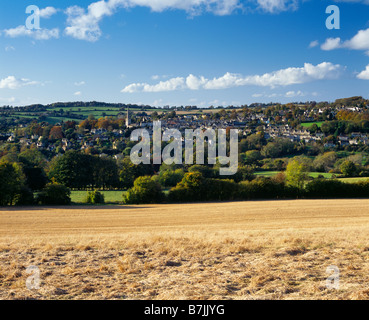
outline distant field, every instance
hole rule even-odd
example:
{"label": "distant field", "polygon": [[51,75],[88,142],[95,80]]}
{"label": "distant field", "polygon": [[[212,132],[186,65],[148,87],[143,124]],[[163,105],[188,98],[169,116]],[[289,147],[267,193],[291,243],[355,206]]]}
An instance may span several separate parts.
{"label": "distant field", "polygon": [[[259,176],[272,177],[278,174],[281,171],[258,171],[260,172],[255,172],[255,175]],[[324,176],[324,178],[331,178],[333,174],[329,173],[314,172],[310,172],[309,175],[311,177],[316,178],[320,175]]]}
{"label": "distant field", "polygon": [[[355,183],[357,182],[369,180],[369,177],[356,177],[352,178],[339,178],[337,179],[346,183]],[[258,171],[260,172],[255,172],[256,177],[257,176],[272,177],[278,174],[280,172],[278,171]],[[330,173],[312,172],[310,172],[309,175],[310,177],[315,178],[316,178],[321,175],[325,178],[328,179],[333,178],[331,177],[335,174]]]}
{"label": "distant field", "polygon": [[347,183],[353,183],[369,180],[369,177],[356,177],[352,178],[341,178],[337,179]]}
{"label": "distant field", "polygon": [[[292,201],[258,201],[169,205],[62,207],[0,208],[0,299],[148,299],[152,300],[183,299],[369,299],[369,233],[369,200],[296,200]],[[40,290],[30,290],[26,289],[27,269],[32,264],[40,269]],[[334,265],[339,269],[340,285],[339,290],[326,288],[327,267]]]}
{"label": "distant field", "polygon": [[[122,203],[123,199],[123,194],[124,194],[128,191],[122,190],[124,191],[118,191],[112,190],[114,191],[99,191],[104,194],[106,204],[118,204]],[[71,197],[72,203],[79,204],[80,204],[84,203],[86,198],[87,194],[88,191],[72,191],[71,193]],[[164,194],[165,193],[169,193],[169,189],[163,189]]]}
{"label": "distant field", "polygon": [[[116,117],[120,113],[126,114],[126,109],[122,110],[117,107],[115,108],[110,106],[108,107],[95,107],[69,107],[63,108],[65,117],[49,117],[45,120],[52,124],[57,123],[61,121],[74,121],[78,122],[82,121],[78,116],[81,116],[85,119],[90,115],[92,115],[97,119],[105,116],[112,117]],[[206,108],[202,109],[185,111],[176,111],[177,114],[182,115],[195,115],[210,114],[215,113],[220,111],[220,109],[209,109]],[[131,113],[145,112],[150,115],[151,113],[155,111],[159,114],[167,113],[174,110],[160,108],[156,109],[134,108],[130,108]],[[33,112],[28,113],[26,112],[16,112],[10,117],[31,118],[37,118],[41,116],[45,112],[41,112],[37,114]],[[51,113],[54,111],[59,111],[59,108],[50,108],[47,112]],[[70,115],[66,115],[67,111],[75,115],[77,115],[77,119]],[[242,109],[237,109],[238,112]]]}
{"label": "distant field", "polygon": [[[123,193],[126,191],[99,191],[104,194],[105,199],[105,203],[112,203],[110,204],[117,203],[121,203],[123,199]],[[87,195],[87,191],[72,191],[71,194],[71,199],[73,203],[83,203],[85,200]]]}
{"label": "distant field", "polygon": [[302,126],[308,128],[315,124],[319,127],[321,127],[321,125],[325,122],[307,122],[305,123],[301,123]]}
{"label": "distant field", "polygon": [[328,179],[332,178],[333,174],[331,173],[314,172],[310,172],[309,175],[311,177],[316,178],[320,176],[324,176],[323,177]]}
{"label": "distant field", "polygon": [[272,177],[278,174],[281,171],[258,171],[256,172],[255,173],[256,177],[257,176]]}

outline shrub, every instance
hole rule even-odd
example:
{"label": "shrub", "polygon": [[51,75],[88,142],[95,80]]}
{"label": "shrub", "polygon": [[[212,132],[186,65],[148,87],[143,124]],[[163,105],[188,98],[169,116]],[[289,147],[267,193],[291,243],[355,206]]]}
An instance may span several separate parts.
{"label": "shrub", "polygon": [[191,173],[201,173],[201,175],[205,178],[211,178],[213,177],[215,173],[213,169],[205,165],[198,165],[196,164],[189,167],[188,172]]}
{"label": "shrub", "polygon": [[63,185],[55,183],[51,183],[51,184],[46,185],[46,187],[38,194],[37,201],[39,204],[46,205],[67,205],[71,203],[71,199],[70,196],[71,192],[70,189]]}
{"label": "shrub", "polygon": [[19,191],[17,195],[15,197],[15,205],[33,205],[34,203],[35,202],[33,193],[31,189],[25,186],[22,186]]}
{"label": "shrub", "polygon": [[205,182],[205,188],[204,195],[206,199],[204,200],[215,201],[228,201],[235,200],[238,195],[238,184],[231,180],[221,179],[223,180],[217,179],[207,179]]}
{"label": "shrub", "polygon": [[177,186],[171,189],[168,196],[169,200],[173,202],[187,202],[206,201],[206,183],[205,185],[206,180],[200,172],[190,172],[185,174],[181,182],[177,184]]}
{"label": "shrub", "polygon": [[361,181],[354,184],[356,186],[355,191],[356,191],[356,195],[357,197],[368,198],[369,196],[369,180],[364,180],[366,181]]}
{"label": "shrub", "polygon": [[342,182],[338,180],[330,179],[315,179],[307,184],[305,189],[306,191],[306,197],[311,198],[348,198],[357,196],[357,186],[354,184],[350,184]]}
{"label": "shrub", "polygon": [[245,181],[239,183],[239,191],[238,197],[243,200],[264,199],[273,199],[294,198],[298,198],[300,194],[300,189],[293,186],[287,186],[283,181],[281,182],[277,180],[263,177],[261,177],[249,182]]}
{"label": "shrub", "polygon": [[[246,181],[246,180],[250,181],[256,178],[256,176],[254,173],[254,171],[251,166],[240,166],[235,174],[231,177],[235,182]],[[217,178],[218,179],[227,179],[226,176],[220,176],[218,173]]]}
{"label": "shrub", "polygon": [[134,182],[133,188],[129,189],[126,194],[123,195],[123,202],[127,204],[139,204],[158,203],[163,202],[165,198],[164,194],[159,183],[155,181],[149,176],[144,176],[137,178]]}
{"label": "shrub", "polygon": [[101,192],[94,190],[96,191],[91,191],[87,193],[87,196],[85,202],[91,204],[103,204],[105,203],[105,199],[104,194],[101,193]]}
{"label": "shrub", "polygon": [[159,183],[163,186],[166,187],[171,187],[175,186],[183,179],[184,175],[184,173],[183,169],[179,169],[172,171],[173,170],[168,170],[160,171],[158,178],[157,178]]}

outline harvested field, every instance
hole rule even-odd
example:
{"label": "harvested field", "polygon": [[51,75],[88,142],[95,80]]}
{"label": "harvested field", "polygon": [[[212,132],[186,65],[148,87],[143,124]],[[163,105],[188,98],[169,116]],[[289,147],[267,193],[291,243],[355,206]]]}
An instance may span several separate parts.
{"label": "harvested field", "polygon": [[[130,206],[64,207],[0,208],[0,299],[249,299],[369,299],[369,200],[356,200],[318,200],[262,201],[193,204]],[[26,288],[27,268],[32,265],[40,269],[40,290],[30,290]],[[340,274],[339,290],[326,288],[327,266],[337,266]]]}

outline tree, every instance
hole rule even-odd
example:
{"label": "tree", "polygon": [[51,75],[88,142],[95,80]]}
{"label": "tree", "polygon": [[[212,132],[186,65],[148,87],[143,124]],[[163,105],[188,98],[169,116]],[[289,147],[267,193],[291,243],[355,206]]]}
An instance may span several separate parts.
{"label": "tree", "polygon": [[184,173],[183,169],[177,169],[175,170],[166,170],[160,171],[158,178],[158,181],[162,186],[167,187],[173,187],[177,185],[183,178],[184,177]]}
{"label": "tree", "polygon": [[254,165],[252,164],[257,164],[258,161],[261,160],[262,157],[260,151],[256,150],[250,150],[245,153],[244,162],[245,164]]}
{"label": "tree", "polygon": [[333,168],[336,161],[337,157],[336,153],[333,151],[329,152],[327,152],[323,154],[316,157],[313,163],[313,167],[314,166],[316,171],[321,172],[328,172]]}
{"label": "tree", "polygon": [[25,182],[25,178],[19,165],[15,163],[11,163],[3,160],[0,164],[0,206],[12,205],[16,204],[16,199],[21,193],[21,191],[24,186]]}
{"label": "tree", "polygon": [[118,163],[118,167],[120,186],[127,189],[132,187],[134,183],[135,179],[136,179],[141,176],[152,175],[154,174],[154,170],[152,166],[143,164],[136,165],[132,163],[129,157],[127,157]]}
{"label": "tree", "polygon": [[67,151],[63,156],[59,157],[55,157],[50,164],[49,177],[50,180],[55,179],[55,181],[68,187],[71,188],[83,189],[89,186],[93,185],[93,171],[92,160],[93,156],[88,155],[80,153],[76,151]]}
{"label": "tree", "polygon": [[292,186],[297,188],[302,189],[307,178],[308,177],[307,170],[306,166],[302,163],[296,160],[291,160],[287,166],[286,173],[286,179],[288,184]]}
{"label": "tree", "polygon": [[139,177],[135,180],[133,188],[129,189],[126,194],[123,195],[123,202],[127,204],[139,204],[160,203],[165,199],[165,195],[162,191],[160,184],[155,181],[149,176],[143,176]]}
{"label": "tree", "polygon": [[46,205],[68,205],[72,202],[71,201],[70,195],[71,193],[70,189],[63,185],[57,183],[53,183],[46,185],[46,187],[38,194],[37,201],[39,204]]}
{"label": "tree", "polygon": [[197,172],[201,173],[201,175],[205,178],[212,178],[214,175],[214,170],[211,168],[205,165],[200,165],[194,164],[196,165],[193,165],[187,170],[191,173]]}
{"label": "tree", "polygon": [[49,140],[55,140],[62,139],[64,136],[61,126],[55,126],[51,128],[49,135]]}
{"label": "tree", "polygon": [[23,165],[23,171],[25,175],[26,179],[26,183],[29,188],[33,190],[40,190],[45,187],[48,180],[44,169],[46,165],[46,160],[42,153],[36,149],[27,149],[27,150],[19,154],[18,159]]}
{"label": "tree", "polygon": [[25,150],[18,155],[19,161],[22,162],[25,166],[30,167],[34,167],[45,168],[47,162],[44,156],[40,151],[35,148]]}
{"label": "tree", "polygon": [[262,155],[269,158],[275,158],[284,156],[292,154],[295,150],[294,149],[294,143],[292,142],[288,139],[281,138],[277,138],[274,142],[269,142],[262,150]]}
{"label": "tree", "polygon": [[185,174],[181,182],[177,184],[177,186],[171,189],[169,195],[169,200],[176,202],[184,202],[182,201],[189,202],[198,201],[202,200],[202,201],[206,200],[206,180],[200,172],[190,172]]}
{"label": "tree", "polygon": [[96,156],[91,159],[93,169],[92,173],[93,179],[93,186],[97,188],[107,189],[114,188],[118,187],[119,183],[118,171],[118,167],[115,161],[109,158],[101,158]]}
{"label": "tree", "polygon": [[355,163],[349,160],[346,160],[341,164],[340,169],[343,175],[347,177],[351,177],[355,176],[358,172],[357,165],[356,167]]}

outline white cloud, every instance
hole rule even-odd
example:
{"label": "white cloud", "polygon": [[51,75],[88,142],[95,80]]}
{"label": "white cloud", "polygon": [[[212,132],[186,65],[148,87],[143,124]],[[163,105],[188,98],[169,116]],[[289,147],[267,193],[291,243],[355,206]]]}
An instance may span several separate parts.
{"label": "white cloud", "polygon": [[49,18],[58,12],[59,11],[55,8],[50,6],[43,9],[40,9],[39,11],[39,15],[41,18],[45,18],[47,19]]}
{"label": "white cloud", "polygon": [[[102,35],[100,27],[100,22],[106,17],[113,15],[118,9],[123,8],[127,9],[137,7],[148,7],[154,12],[162,12],[166,10],[183,10],[187,12],[191,15],[198,15],[204,12],[211,13],[217,15],[228,15],[239,9],[245,9],[245,7],[255,7],[264,12],[274,14],[291,10],[297,10],[299,5],[303,0],[204,0],[100,0],[90,4],[86,9],[79,6],[72,6],[64,10],[68,17],[67,22],[67,26],[65,29],[65,34],[76,39],[94,42],[98,40]],[[52,7],[49,7],[42,10],[53,12]]]}
{"label": "white cloud", "polygon": [[331,79],[338,79],[343,68],[339,65],[335,65],[329,62],[324,62],[315,66],[306,62],[302,68],[292,67],[261,75],[243,76],[238,74],[228,73],[218,78],[214,78],[210,80],[202,76],[198,77],[191,74],[186,78],[180,77],[170,79],[166,81],[162,81],[155,85],[151,85],[146,83],[134,83],[125,87],[121,92],[125,93],[144,92],[151,92],[172,91],[182,89],[198,90],[203,89],[212,90],[251,85],[266,87],[287,86],[289,85],[305,83],[316,80]]}
{"label": "white cloud", "polygon": [[74,93],[75,96],[79,96],[83,93],[80,91],[78,91]]}
{"label": "white cloud", "polygon": [[297,91],[290,91],[286,92],[285,96],[288,98],[297,97],[301,97],[305,95],[302,91],[298,90],[300,91],[295,92]]}
{"label": "white cloud", "polygon": [[189,89],[193,90],[197,90],[199,89],[206,84],[208,80],[203,77],[201,77],[199,78],[191,74],[186,78],[186,84]]}
{"label": "white cloud", "polygon": [[369,50],[369,28],[365,30],[360,30],[353,38],[344,42],[343,46],[351,49],[358,50]]}
{"label": "white cloud", "polygon": [[240,7],[240,0],[154,0],[156,1],[148,0],[102,0],[91,3],[86,10],[78,6],[69,7],[65,12],[68,16],[67,21],[67,26],[65,30],[65,34],[77,39],[93,42],[97,41],[101,37],[102,33],[99,25],[103,18],[113,15],[118,8],[132,8],[137,6],[148,7],[155,12],[161,12],[165,10],[176,9],[184,10],[192,14],[197,14],[203,11],[211,12],[217,15],[224,15],[231,14],[236,8]]}
{"label": "white cloud", "polygon": [[284,11],[293,10],[297,10],[299,1],[297,0],[257,0],[260,9],[267,12],[272,13],[278,13]]}
{"label": "white cloud", "polygon": [[97,41],[100,37],[102,33],[99,26],[99,23],[105,15],[111,15],[112,11],[107,5],[106,1],[99,1],[89,5],[87,13],[83,8],[76,6],[70,7],[65,11],[68,16],[67,21],[67,26],[65,30],[65,34],[72,37],[77,39],[84,40],[92,42]]}
{"label": "white cloud", "polygon": [[342,48],[350,49],[355,50],[363,50],[368,52],[369,50],[369,28],[365,30],[359,30],[355,36],[348,40],[344,41],[341,40],[341,38],[328,38],[325,42],[321,47],[322,50],[332,50]]}
{"label": "white cloud", "polygon": [[309,48],[313,48],[319,45],[319,42],[317,40],[310,42],[309,47]]}
{"label": "white cloud", "polygon": [[20,79],[15,78],[17,77],[11,76],[6,77],[8,78],[0,79],[0,89],[17,89],[26,86],[39,84],[40,83],[36,81],[32,81],[24,78]]}
{"label": "white cloud", "polygon": [[125,87],[121,92],[125,93],[144,92],[156,92],[173,91],[186,88],[185,87],[185,83],[184,78],[180,77],[176,77],[178,78],[173,78],[166,81],[162,81],[155,85],[150,85],[146,83],[139,83],[131,84]]}
{"label": "white cloud", "polygon": [[169,75],[152,75],[151,78],[153,80],[166,79],[170,77]]}
{"label": "white cloud", "polygon": [[326,41],[321,45],[321,49],[327,51],[333,50],[341,47],[342,46],[341,41],[342,40],[338,37],[339,38],[330,38],[326,39]]}
{"label": "white cloud", "polygon": [[74,85],[77,86],[82,86],[86,84],[85,81],[81,81],[79,82],[75,82]]}
{"label": "white cloud", "polygon": [[257,98],[259,98],[263,96],[264,95],[260,93],[259,93],[252,94],[252,97]]}
{"label": "white cloud", "polygon": [[12,38],[23,36],[27,36],[33,38],[37,40],[48,40],[54,38],[59,38],[59,29],[56,28],[52,29],[40,29],[32,30],[28,29],[23,25],[17,26],[19,27],[4,30],[5,35]]}
{"label": "white cloud", "polygon": [[364,70],[357,75],[357,78],[364,80],[369,80],[369,65],[367,65],[365,70]]}

